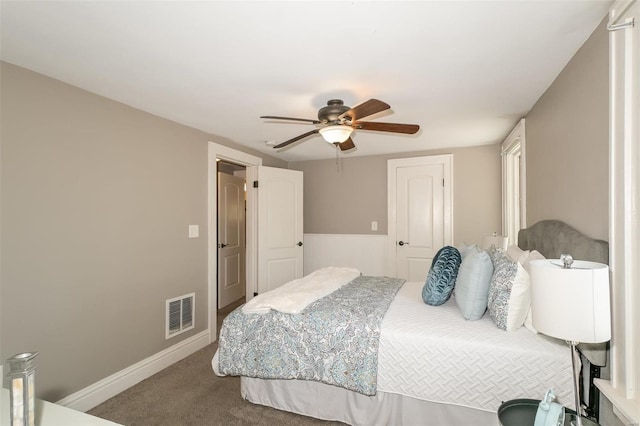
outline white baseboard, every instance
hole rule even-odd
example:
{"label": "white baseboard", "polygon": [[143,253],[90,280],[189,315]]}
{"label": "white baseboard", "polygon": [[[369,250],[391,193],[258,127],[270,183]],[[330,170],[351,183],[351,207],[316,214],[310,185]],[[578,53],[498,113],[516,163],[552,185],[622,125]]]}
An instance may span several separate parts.
{"label": "white baseboard", "polygon": [[57,404],[80,411],[85,412],[169,366],[201,349],[210,344],[209,330],[205,330],[183,341],[95,383],[58,401]]}

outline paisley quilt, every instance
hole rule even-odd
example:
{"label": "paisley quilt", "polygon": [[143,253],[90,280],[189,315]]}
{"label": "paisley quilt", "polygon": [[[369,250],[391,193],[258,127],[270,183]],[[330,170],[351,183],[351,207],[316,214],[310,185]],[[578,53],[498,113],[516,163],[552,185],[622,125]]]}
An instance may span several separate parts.
{"label": "paisley quilt", "polygon": [[377,386],[378,351],[381,322],[392,300],[405,281],[397,278],[360,276],[334,292],[312,303],[299,314],[290,314],[274,311],[267,314],[245,314],[240,307],[225,318],[220,334],[218,355],[220,373],[228,375],[237,375],[267,379],[300,379],[317,381],[338,386],[367,395],[375,395]]}

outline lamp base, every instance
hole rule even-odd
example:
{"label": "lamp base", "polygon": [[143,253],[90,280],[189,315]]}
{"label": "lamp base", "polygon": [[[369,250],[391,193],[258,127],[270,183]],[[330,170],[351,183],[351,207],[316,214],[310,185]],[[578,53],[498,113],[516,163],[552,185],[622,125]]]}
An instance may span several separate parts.
{"label": "lamp base", "polygon": [[577,349],[578,342],[570,341],[569,343],[571,347],[572,355],[572,363],[573,377],[574,389],[575,409],[576,415],[574,419],[572,419],[571,424],[574,426],[583,426],[580,400],[579,385],[579,375],[581,362],[580,359],[580,355]]}

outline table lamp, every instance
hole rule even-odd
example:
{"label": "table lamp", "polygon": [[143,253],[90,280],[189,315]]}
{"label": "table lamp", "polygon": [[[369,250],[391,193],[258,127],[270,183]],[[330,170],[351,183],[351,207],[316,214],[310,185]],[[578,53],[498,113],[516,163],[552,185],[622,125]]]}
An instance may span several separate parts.
{"label": "table lamp", "polygon": [[565,340],[571,346],[576,418],[576,425],[582,426],[581,411],[579,392],[579,373],[580,359],[576,346],[580,343],[601,343],[610,340],[611,332],[609,283],[609,270],[606,264],[578,260],[574,261],[570,255],[561,255],[561,259],[532,260],[530,264],[531,297],[533,326],[539,332],[552,337]]}
{"label": "table lamp", "polygon": [[489,249],[492,245],[500,249],[506,250],[508,243],[508,237],[499,235],[495,232],[491,235],[487,235],[483,236],[482,245],[483,250]]}

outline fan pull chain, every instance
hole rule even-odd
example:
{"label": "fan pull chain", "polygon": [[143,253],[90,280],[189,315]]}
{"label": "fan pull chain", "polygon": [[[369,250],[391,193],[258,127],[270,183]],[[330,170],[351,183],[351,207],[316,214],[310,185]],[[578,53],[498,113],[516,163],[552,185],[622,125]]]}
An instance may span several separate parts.
{"label": "fan pull chain", "polygon": [[340,152],[339,145],[337,144],[335,144],[336,150],[336,170],[339,174],[340,172],[341,167],[340,156]]}

